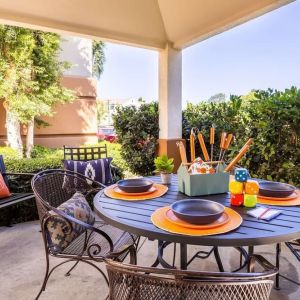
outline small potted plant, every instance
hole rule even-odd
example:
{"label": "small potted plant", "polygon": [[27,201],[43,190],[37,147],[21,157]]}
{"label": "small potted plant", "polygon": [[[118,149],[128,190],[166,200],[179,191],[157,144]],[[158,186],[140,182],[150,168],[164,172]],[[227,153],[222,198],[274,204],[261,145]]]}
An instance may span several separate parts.
{"label": "small potted plant", "polygon": [[158,157],[154,160],[155,168],[156,168],[155,171],[161,174],[161,179],[163,184],[170,184],[171,182],[172,176],[172,172],[174,168],[174,164],[173,163],[174,159],[172,158],[168,158],[168,156],[167,155],[163,155]]}

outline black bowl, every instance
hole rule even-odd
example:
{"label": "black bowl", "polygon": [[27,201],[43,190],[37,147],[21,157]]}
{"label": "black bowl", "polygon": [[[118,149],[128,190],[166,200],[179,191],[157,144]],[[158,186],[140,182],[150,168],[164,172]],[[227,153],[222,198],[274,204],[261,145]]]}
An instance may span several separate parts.
{"label": "black bowl", "polygon": [[142,178],[138,178],[136,179],[131,179],[121,180],[117,182],[118,187],[123,191],[129,193],[140,193],[148,191],[153,185],[153,182],[150,180]]}
{"label": "black bowl", "polygon": [[287,197],[292,194],[295,190],[296,188],[293,186],[288,184],[277,182],[266,181],[263,181],[259,182],[259,184],[260,188],[259,189],[259,194],[263,196],[278,198]]}
{"label": "black bowl", "polygon": [[203,225],[212,223],[218,219],[223,213],[225,209],[223,205],[212,201],[200,199],[193,199],[189,200],[183,200],[177,201],[170,206],[174,214],[180,219],[187,222],[192,224]]}

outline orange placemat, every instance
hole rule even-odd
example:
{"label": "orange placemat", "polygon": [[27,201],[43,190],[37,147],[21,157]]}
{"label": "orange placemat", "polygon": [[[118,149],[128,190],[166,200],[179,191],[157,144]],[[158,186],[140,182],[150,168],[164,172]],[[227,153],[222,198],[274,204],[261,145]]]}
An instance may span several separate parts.
{"label": "orange placemat", "polygon": [[300,191],[296,190],[295,192],[297,195],[297,197],[293,199],[289,200],[281,200],[269,198],[268,199],[264,198],[261,198],[259,195],[257,198],[258,203],[262,204],[278,206],[295,206],[300,205]]}
{"label": "orange placemat", "polygon": [[137,195],[131,194],[133,195],[128,195],[120,194],[115,191],[116,184],[114,184],[104,189],[104,191],[105,195],[111,198],[121,200],[132,201],[136,201],[147,200],[157,198],[162,196],[168,191],[168,187],[165,185],[159,184],[155,184],[153,185],[156,189],[153,193],[149,194],[141,195]]}
{"label": "orange placemat", "polygon": [[166,212],[171,208],[168,206],[157,209],[152,215],[151,218],[152,223],[157,227],[166,231],[173,233],[186,235],[197,236],[204,236],[221,234],[226,233],[235,229],[239,227],[243,220],[241,216],[236,212],[230,208],[225,207],[225,211],[230,219],[227,223],[222,226],[217,227],[208,229],[195,229],[183,227],[175,224],[169,221],[166,216]]}

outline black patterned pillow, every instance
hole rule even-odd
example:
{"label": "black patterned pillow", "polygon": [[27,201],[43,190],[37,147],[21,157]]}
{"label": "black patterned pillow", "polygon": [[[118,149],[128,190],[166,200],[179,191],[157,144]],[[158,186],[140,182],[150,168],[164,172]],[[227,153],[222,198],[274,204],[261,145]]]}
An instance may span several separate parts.
{"label": "black patterned pillow", "polygon": [[[68,220],[52,211],[49,212],[53,215],[48,218],[46,227],[48,239],[49,244],[52,252],[59,253],[65,249],[69,244],[85,231],[85,227],[82,226],[74,222],[70,222],[71,228],[69,225]],[[60,205],[57,209],[62,211],[68,215],[90,225],[93,225],[95,221],[95,217],[94,214],[86,200],[83,194],[76,192],[73,197],[68,200]]]}
{"label": "black patterned pillow", "polygon": [[[86,161],[63,160],[64,168],[67,170],[79,173],[83,175],[101,183],[105,185],[111,185],[113,182],[111,170],[111,167],[110,167],[112,159],[113,158],[109,157],[108,158]],[[93,182],[87,182],[91,184]]]}

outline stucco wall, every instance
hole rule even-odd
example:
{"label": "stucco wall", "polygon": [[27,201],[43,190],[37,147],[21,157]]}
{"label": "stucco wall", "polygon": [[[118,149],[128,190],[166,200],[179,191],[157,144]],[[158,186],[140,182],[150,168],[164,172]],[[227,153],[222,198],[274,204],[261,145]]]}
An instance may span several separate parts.
{"label": "stucco wall", "polygon": [[[72,78],[68,77],[67,82],[68,88],[80,89],[80,96],[72,103],[58,105],[54,108],[55,114],[51,117],[42,117],[42,119],[51,125],[43,128],[35,128],[35,143],[38,144],[50,147],[60,147],[64,145],[74,146],[86,143],[95,143],[97,140],[96,136],[97,128],[97,120],[96,97],[91,97],[95,92],[92,87],[97,84],[91,79],[87,79],[81,78],[80,82],[76,77],[73,81]],[[0,145],[4,145],[6,142],[5,115],[5,111],[2,105],[0,105]]]}
{"label": "stucco wall", "polygon": [[42,119],[51,125],[47,127],[38,129],[35,130],[35,144],[38,144],[50,147],[62,147],[63,145],[76,146],[86,143],[94,143],[97,141],[96,134],[97,127],[96,112],[96,103],[95,99],[85,98],[78,98],[73,103],[62,105],[56,105],[55,110],[56,114],[52,117],[45,117]]}
{"label": "stucco wall", "polygon": [[64,75],[68,76],[91,77],[92,75],[92,40],[88,39],[66,35],[61,35],[61,48],[62,50],[58,58],[62,61],[67,61],[72,64],[71,68],[65,71]]}
{"label": "stucco wall", "polygon": [[86,98],[77,98],[74,102],[66,104],[61,105],[57,105],[54,110],[55,114],[51,117],[42,117],[43,120],[51,125],[44,128],[38,128],[34,131],[36,135],[47,134],[80,134],[78,133],[87,134],[92,134],[96,133],[97,125],[96,118],[94,117],[96,114],[96,102],[94,99]]}

